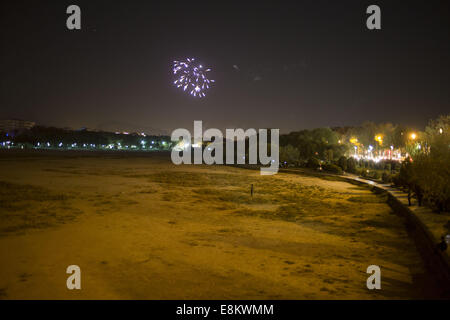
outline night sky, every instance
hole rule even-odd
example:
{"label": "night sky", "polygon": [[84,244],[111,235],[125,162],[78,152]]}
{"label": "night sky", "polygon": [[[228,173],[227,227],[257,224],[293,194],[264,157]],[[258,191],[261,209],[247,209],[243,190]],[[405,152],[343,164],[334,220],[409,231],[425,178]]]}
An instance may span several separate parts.
{"label": "night sky", "polygon": [[[15,118],[35,121],[40,124],[62,127],[120,130],[131,129],[162,133],[181,127],[192,128],[193,120],[203,120],[204,127],[229,128],[280,128],[282,132],[325,126],[358,125],[365,121],[401,123],[422,129],[429,119],[449,112],[449,1],[265,1],[162,1],[68,1],[9,1],[1,4],[1,74],[0,119]],[[209,76],[217,81],[204,99],[193,98],[172,85],[171,61],[193,57],[212,69]],[[82,13],[82,30],[70,32],[66,27],[66,7],[71,4],[80,5]],[[382,12],[382,30],[371,31],[366,28],[366,7],[371,4],[380,5]]]}

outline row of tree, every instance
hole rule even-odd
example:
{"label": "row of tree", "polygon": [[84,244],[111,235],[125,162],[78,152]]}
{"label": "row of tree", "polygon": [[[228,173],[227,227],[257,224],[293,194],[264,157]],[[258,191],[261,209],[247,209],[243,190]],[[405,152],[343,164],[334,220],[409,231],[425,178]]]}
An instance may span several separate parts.
{"label": "row of tree", "polygon": [[15,144],[28,145],[35,147],[38,145],[63,146],[71,146],[76,143],[77,146],[88,145],[94,145],[98,147],[112,145],[116,148],[118,146],[136,146],[136,148],[140,148],[152,146],[155,148],[165,149],[169,149],[171,145],[170,137],[166,136],[144,136],[136,133],[132,134],[118,134],[110,132],[103,132],[84,130],[70,130],[51,127],[35,126],[29,130],[25,130],[9,133],[7,138],[5,133],[1,134],[4,138]]}
{"label": "row of tree", "polygon": [[378,124],[371,122],[364,122],[361,126],[353,127],[345,127],[333,128],[333,131],[339,135],[342,142],[348,146],[354,146],[367,147],[371,145],[374,147],[389,148],[392,146],[396,149],[405,148],[409,142],[411,133],[415,132],[415,129],[400,125],[395,125],[391,123],[382,123]]}
{"label": "row of tree", "polygon": [[428,150],[434,142],[429,139],[434,134],[442,135],[443,130],[445,130],[445,122],[448,116],[441,116],[439,119],[431,121],[424,132],[417,131],[412,128],[400,125],[395,125],[391,123],[386,123],[376,124],[372,122],[367,122],[357,127],[348,127],[320,128],[309,130],[305,130],[294,132],[280,136],[280,158],[284,162],[297,164],[306,162],[309,158],[314,157],[324,161],[331,161],[336,160],[344,155],[349,156],[355,154],[355,147],[359,150],[357,154],[364,154],[364,151],[371,150],[375,153],[385,150],[397,150],[402,154],[409,155]]}
{"label": "row of tree", "polygon": [[[280,165],[299,166],[318,168],[338,174],[345,171],[376,179],[381,179],[385,182],[392,182],[399,187],[403,188],[418,199],[420,205],[425,204],[438,211],[450,211],[450,115],[446,115],[430,121],[423,132],[415,131],[410,128],[389,124],[376,124],[368,122],[359,127],[333,128],[322,128],[293,132],[280,136]],[[361,158],[357,160],[352,157],[355,148],[365,148],[371,146],[373,150],[396,149],[408,157],[401,163],[387,159],[376,162],[370,159]]]}
{"label": "row of tree", "polygon": [[407,189],[410,194],[413,193],[417,198],[420,205],[424,204],[428,205],[439,212],[444,211],[450,211],[450,136],[449,132],[450,126],[450,115],[446,116],[442,116],[435,120],[430,121],[424,132],[420,133],[420,144],[427,147],[415,148],[411,148],[410,157],[404,161],[397,177],[394,178],[394,183],[398,186]]}
{"label": "row of tree", "polygon": [[329,128],[318,128],[311,130],[304,130],[296,132],[292,132],[288,134],[280,136],[280,160],[283,164],[285,162],[290,164],[299,165],[306,162],[311,158],[316,158],[330,161],[343,155],[348,151],[348,147],[345,144],[339,143],[340,138],[337,132]]}

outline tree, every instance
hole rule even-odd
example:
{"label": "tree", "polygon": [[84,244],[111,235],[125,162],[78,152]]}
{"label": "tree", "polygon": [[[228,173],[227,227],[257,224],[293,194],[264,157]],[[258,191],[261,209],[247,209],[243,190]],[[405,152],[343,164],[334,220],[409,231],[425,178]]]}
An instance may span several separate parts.
{"label": "tree", "polygon": [[347,171],[351,173],[356,173],[356,163],[357,165],[355,158],[351,157],[350,156],[347,160]]}
{"label": "tree", "polygon": [[[450,210],[450,172],[450,137],[449,133],[450,123],[450,116],[440,116],[438,119],[430,121],[423,134],[419,134],[420,145],[418,142],[410,143],[412,161],[405,161],[400,171],[399,180],[405,185],[416,193],[420,203],[421,199],[438,212]],[[418,145],[422,146],[418,152]]]}
{"label": "tree", "polygon": [[299,161],[300,155],[300,153],[298,149],[290,145],[288,145],[284,147],[280,147],[279,156],[280,162],[283,163],[285,162],[289,164],[295,164]]}
{"label": "tree", "polygon": [[431,120],[425,130],[424,138],[425,142],[426,148],[428,147],[432,157],[448,157],[450,150],[449,145],[450,147],[450,114],[445,116],[440,116],[435,120]]}
{"label": "tree", "polygon": [[338,157],[344,154],[347,150],[347,146],[339,143],[339,138],[338,134],[329,128],[319,128],[311,130],[304,130],[296,132],[292,132],[286,135],[282,135],[280,138],[280,145],[283,146],[291,145],[299,150],[299,159],[306,160],[312,157],[317,157],[323,159],[327,158],[331,155]]}

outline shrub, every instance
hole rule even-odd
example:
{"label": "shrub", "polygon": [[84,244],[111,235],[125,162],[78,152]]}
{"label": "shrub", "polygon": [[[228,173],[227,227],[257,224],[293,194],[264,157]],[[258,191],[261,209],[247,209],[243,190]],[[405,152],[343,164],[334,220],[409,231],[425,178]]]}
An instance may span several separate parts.
{"label": "shrub", "polygon": [[385,162],[383,161],[379,161],[381,162],[375,162],[374,165],[374,169],[381,170],[383,170],[385,166]]}
{"label": "shrub", "polygon": [[375,179],[379,179],[381,178],[381,174],[377,171],[372,171],[370,175],[371,178]]}
{"label": "shrub", "polygon": [[388,172],[383,172],[382,177],[382,181],[385,183],[391,183],[393,178],[392,179],[392,175]]}
{"label": "shrub", "polygon": [[338,174],[342,174],[343,172],[342,168],[339,166],[332,164],[326,164],[322,166],[323,170],[333,173]]}
{"label": "shrub", "polygon": [[412,163],[410,159],[406,159],[401,165],[398,176],[398,186],[403,187],[408,187],[408,188],[412,187],[414,176],[412,167]]}
{"label": "shrub", "polygon": [[344,171],[348,170],[347,169],[347,158],[345,156],[341,156],[338,161],[338,166]]}
{"label": "shrub", "polygon": [[287,165],[291,164],[295,165],[297,164],[299,160],[300,154],[298,149],[290,145],[286,145],[288,146],[280,147],[279,156],[280,162],[284,164],[286,162]]}
{"label": "shrub", "polygon": [[357,173],[356,164],[357,164],[355,159],[353,157],[349,157],[347,160],[347,171],[351,173]]}
{"label": "shrub", "polygon": [[307,167],[309,168],[316,169],[319,167],[320,167],[320,162],[317,158],[311,157],[313,158],[309,158],[307,163]]}
{"label": "shrub", "polygon": [[394,185],[394,186],[398,187],[402,187],[401,186],[399,178],[399,174],[397,173],[398,174],[393,174],[391,177],[392,181]]}

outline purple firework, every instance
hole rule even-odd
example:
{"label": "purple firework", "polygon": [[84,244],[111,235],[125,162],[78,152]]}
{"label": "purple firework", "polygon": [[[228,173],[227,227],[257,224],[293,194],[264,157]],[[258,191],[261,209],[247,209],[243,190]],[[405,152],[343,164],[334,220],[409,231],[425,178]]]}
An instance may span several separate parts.
{"label": "purple firework", "polygon": [[183,61],[173,61],[173,73],[177,79],[173,82],[178,88],[182,88],[184,92],[185,91],[189,92],[192,96],[200,98],[205,97],[205,93],[215,81],[208,79],[207,74],[212,69],[205,68],[201,65],[196,65],[193,58],[189,58]]}

